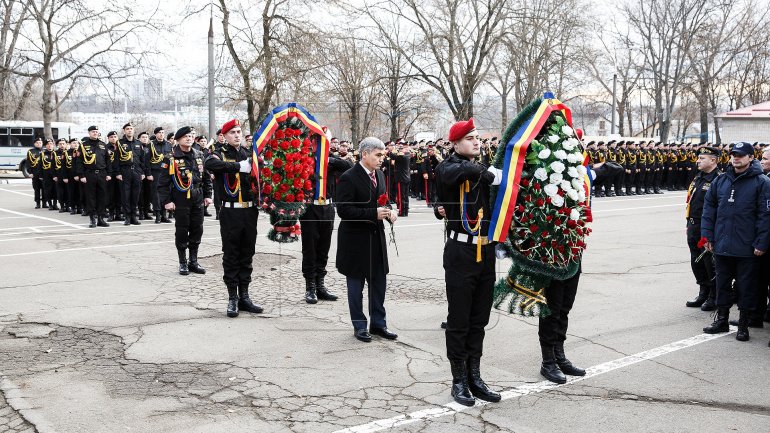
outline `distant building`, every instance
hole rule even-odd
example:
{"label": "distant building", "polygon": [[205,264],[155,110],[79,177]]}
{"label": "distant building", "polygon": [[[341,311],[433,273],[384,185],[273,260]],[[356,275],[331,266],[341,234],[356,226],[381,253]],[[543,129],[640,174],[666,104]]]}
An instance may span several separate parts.
{"label": "distant building", "polygon": [[765,102],[756,105],[745,107],[718,115],[721,139],[723,143],[730,143],[738,141],[755,142],[761,142],[765,143],[770,142],[770,102]]}

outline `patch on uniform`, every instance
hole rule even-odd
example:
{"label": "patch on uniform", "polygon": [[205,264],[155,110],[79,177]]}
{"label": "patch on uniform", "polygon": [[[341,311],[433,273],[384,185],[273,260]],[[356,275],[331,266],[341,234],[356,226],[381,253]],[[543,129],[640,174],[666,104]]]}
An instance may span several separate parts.
{"label": "patch on uniform", "polygon": [[164,162],[164,163],[161,164],[161,168],[168,168],[168,164]]}
{"label": "patch on uniform", "polygon": [[710,183],[706,183],[702,186],[702,190],[707,192],[710,187]]}

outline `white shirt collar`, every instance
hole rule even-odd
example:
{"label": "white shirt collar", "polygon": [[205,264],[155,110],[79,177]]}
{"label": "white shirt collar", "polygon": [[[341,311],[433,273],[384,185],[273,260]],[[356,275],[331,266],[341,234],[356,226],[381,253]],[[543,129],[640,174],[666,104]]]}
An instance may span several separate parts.
{"label": "white shirt collar", "polygon": [[364,166],[362,162],[359,162],[359,163],[364,170],[366,171],[367,175],[371,177],[371,175],[374,171],[369,170],[366,166]]}

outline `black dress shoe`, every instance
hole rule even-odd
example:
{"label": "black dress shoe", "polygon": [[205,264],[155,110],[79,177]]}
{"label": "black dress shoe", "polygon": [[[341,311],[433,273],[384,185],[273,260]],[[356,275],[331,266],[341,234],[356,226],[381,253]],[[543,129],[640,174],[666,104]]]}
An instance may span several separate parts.
{"label": "black dress shoe", "polygon": [[391,332],[386,328],[370,328],[369,333],[373,335],[377,335],[390,340],[394,340],[397,339],[398,335],[392,332]]}
{"label": "black dress shoe", "polygon": [[445,321],[443,322],[441,322],[440,328],[443,329],[447,329],[447,322]]}
{"label": "black dress shoe", "polygon": [[355,338],[363,342],[367,342],[367,343],[372,341],[372,338],[365,328],[361,328],[363,329],[356,329],[354,330],[354,334]]}
{"label": "black dress shoe", "polygon": [[101,217],[97,217],[97,226],[100,227],[109,227],[109,224]]}

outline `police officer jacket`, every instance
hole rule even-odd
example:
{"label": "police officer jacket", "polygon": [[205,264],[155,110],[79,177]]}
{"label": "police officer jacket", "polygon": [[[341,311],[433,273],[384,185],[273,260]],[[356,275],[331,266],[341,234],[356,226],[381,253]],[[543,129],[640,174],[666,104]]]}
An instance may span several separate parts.
{"label": "police officer jacket", "polygon": [[[201,206],[205,198],[211,198],[212,188],[210,176],[204,175],[204,155],[199,151],[192,149],[187,152],[182,151],[181,147],[177,146],[170,154],[165,157],[162,165],[158,187],[158,198],[162,206],[172,202],[178,207]],[[186,187],[191,181],[189,195]]]}
{"label": "police officer jacket", "polygon": [[733,167],[729,167],[725,173],[715,179],[705,196],[701,225],[701,236],[712,242],[714,254],[737,257],[754,257],[754,249],[767,252],[770,244],[770,180],[763,174],[759,162],[754,160],[746,171],[740,174],[736,174]]}

